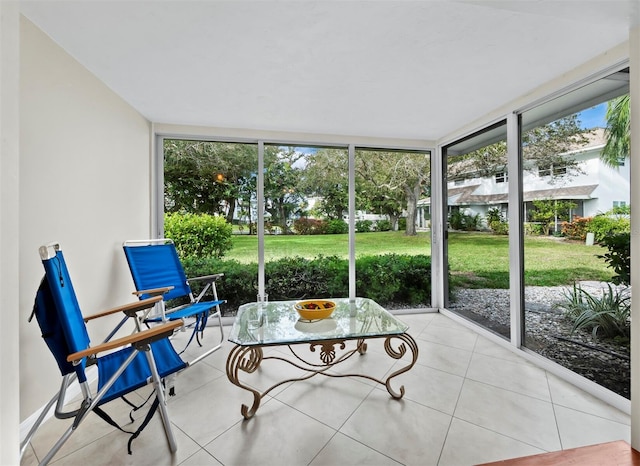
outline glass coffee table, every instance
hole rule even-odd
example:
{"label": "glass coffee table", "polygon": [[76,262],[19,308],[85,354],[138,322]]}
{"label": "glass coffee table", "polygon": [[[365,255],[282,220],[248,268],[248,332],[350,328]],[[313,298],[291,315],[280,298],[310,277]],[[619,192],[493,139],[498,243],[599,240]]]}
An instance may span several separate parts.
{"label": "glass coffee table", "polygon": [[[273,389],[285,383],[309,379],[317,374],[332,377],[362,377],[384,385],[392,398],[401,399],[404,394],[404,385],[396,392],[391,386],[391,379],[411,369],[417,361],[418,349],[416,342],[407,332],[409,327],[369,298],[357,298],[351,303],[348,298],[330,299],[336,303],[336,307],[330,318],[314,321],[301,320],[294,308],[295,301],[280,301],[247,304],[240,306],[228,340],[236,345],[230,352],[226,366],[227,376],[234,385],[253,393],[253,406],[242,405],[241,412],[245,419],[251,418],[259,408],[261,400]],[[391,358],[399,360],[408,353],[407,365],[395,371],[383,380],[364,374],[344,374],[330,370],[355,354],[364,355],[367,349],[367,340],[384,338],[384,349]],[[283,380],[261,392],[241,382],[240,375],[253,373],[260,367],[262,362],[270,359],[283,361],[303,371],[300,377]],[[265,356],[263,348],[273,346],[289,347],[292,357],[287,359],[279,352]],[[304,346],[309,351],[300,351],[300,345]]]}

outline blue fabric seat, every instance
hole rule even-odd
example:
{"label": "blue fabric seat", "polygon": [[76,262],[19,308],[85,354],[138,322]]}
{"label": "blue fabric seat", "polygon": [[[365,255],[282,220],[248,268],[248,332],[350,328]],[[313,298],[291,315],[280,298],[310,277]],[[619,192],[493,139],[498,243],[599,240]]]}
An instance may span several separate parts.
{"label": "blue fabric seat", "polygon": [[[74,418],[73,422],[43,458],[40,464],[47,464],[76,430],[91,411],[114,421],[99,407],[151,382],[154,387],[155,400],[142,427],[150,420],[155,409],[159,409],[171,452],[175,452],[177,448],[166,408],[163,378],[184,369],[186,365],[175,351],[169,339],[175,330],[184,324],[180,319],[141,331],[137,314],[152,308],[160,301],[161,297],[153,297],[118,307],[87,317],[82,315],[63,254],[58,244],[53,243],[39,248],[45,273],[36,295],[32,317],[36,317],[44,339],[53,355],[63,378],[60,391],[53,397],[27,435],[21,446],[22,453],[56,401],[55,417],[61,419]],[[123,320],[105,341],[95,346],[91,345],[85,322],[115,314],[124,314]],[[83,397],[80,408],[64,412],[65,398],[68,388],[75,382],[79,383]],[[89,385],[86,368],[97,364],[98,372],[98,386],[94,395]],[[134,332],[116,339],[111,339],[126,321],[133,322]],[[132,441],[140,433],[141,428],[136,432],[130,432]]]}
{"label": "blue fabric seat", "polygon": [[[221,273],[188,279],[185,273],[174,243],[171,239],[162,239],[153,240],[129,240],[124,242],[123,247],[136,290],[135,294],[141,299],[162,295],[162,301],[158,306],[158,310],[155,314],[151,313],[144,318],[144,323],[154,323],[185,318],[194,329],[187,345],[194,339],[202,346],[200,340],[210,317],[217,317],[220,333],[220,343],[189,362],[192,364],[221,348],[224,341],[224,331],[222,323],[220,305],[227,301],[218,298],[216,281],[223,277]],[[201,282],[203,286],[199,294],[194,296],[189,282]],[[182,303],[172,307],[173,302]]]}

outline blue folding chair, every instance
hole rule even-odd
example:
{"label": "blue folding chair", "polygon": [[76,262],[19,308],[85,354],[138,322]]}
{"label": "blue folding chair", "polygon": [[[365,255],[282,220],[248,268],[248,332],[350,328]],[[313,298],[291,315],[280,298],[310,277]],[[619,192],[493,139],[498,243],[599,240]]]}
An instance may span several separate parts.
{"label": "blue folding chair", "polygon": [[[200,339],[210,317],[217,317],[220,330],[220,343],[189,362],[193,364],[222,347],[224,340],[224,331],[222,323],[220,305],[227,301],[218,298],[216,281],[223,277],[222,273],[188,279],[182,266],[173,240],[164,238],[153,240],[128,240],[123,243],[123,247],[136,289],[135,293],[141,300],[154,296],[162,296],[163,300],[159,305],[159,311],[148,315],[143,319],[146,324],[177,319],[191,319],[190,325],[194,328],[186,346],[190,344],[194,337],[200,346],[202,346]],[[195,298],[190,286],[190,282],[200,281],[204,284],[200,293]],[[184,302],[174,307],[168,307],[167,303],[173,300]]]}
{"label": "blue folding chair", "polygon": [[[82,315],[62,252],[58,244],[54,243],[40,247],[40,254],[45,271],[45,275],[38,289],[31,318],[36,317],[44,338],[56,361],[63,378],[60,390],[45,407],[21,445],[21,455],[56,401],[55,417],[59,419],[74,418],[73,422],[44,457],[40,464],[47,464],[76,430],[89,413],[94,412],[111,424],[126,432],[109,417],[99,406],[151,383],[154,387],[155,399],[144,421],[136,432],[130,432],[129,453],[131,453],[131,443],[151,419],[158,407],[171,453],[175,452],[177,447],[166,408],[163,378],[183,369],[187,366],[177,354],[168,338],[184,322],[177,320],[145,330],[140,330],[137,314],[154,307],[162,298],[154,297],[115,308],[87,317]],[[91,346],[85,322],[116,313],[125,313],[124,321],[132,318],[138,331],[123,337],[111,340],[116,330],[101,344]],[[79,408],[64,412],[67,390],[75,380],[79,384],[83,398]],[[98,386],[94,395],[87,378],[86,368],[97,364],[98,374]]]}

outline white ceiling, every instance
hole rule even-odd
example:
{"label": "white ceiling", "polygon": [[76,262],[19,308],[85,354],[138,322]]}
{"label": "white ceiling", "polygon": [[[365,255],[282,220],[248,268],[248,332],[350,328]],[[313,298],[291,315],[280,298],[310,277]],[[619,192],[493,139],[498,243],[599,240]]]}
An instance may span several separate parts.
{"label": "white ceiling", "polygon": [[628,39],[629,25],[638,18],[638,0],[554,0],[309,1],[177,1],[70,0],[21,1],[21,12],[151,122],[346,135],[436,140]]}

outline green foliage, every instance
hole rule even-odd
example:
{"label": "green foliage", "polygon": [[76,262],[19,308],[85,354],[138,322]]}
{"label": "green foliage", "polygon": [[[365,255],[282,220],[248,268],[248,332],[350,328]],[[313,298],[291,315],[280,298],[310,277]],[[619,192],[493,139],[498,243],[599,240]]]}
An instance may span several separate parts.
{"label": "green foliage", "polygon": [[606,134],[606,143],[601,154],[601,159],[606,164],[612,167],[617,167],[630,155],[630,101],[629,94],[613,99],[607,103],[605,136]]}
{"label": "green foliage", "polygon": [[387,231],[391,231],[392,227],[391,221],[387,220],[379,220],[375,223],[374,227],[374,231],[380,232]]}
{"label": "green foliage", "polygon": [[566,316],[573,321],[572,333],[583,329],[591,332],[594,338],[601,337],[607,338],[622,337],[628,337],[630,333],[630,320],[631,302],[628,290],[617,290],[607,283],[608,289],[603,291],[601,296],[589,293],[574,283],[573,290],[565,293],[566,301],[559,305],[565,312]]}
{"label": "green foliage", "polygon": [[480,214],[473,215],[465,214],[459,210],[455,210],[450,213],[449,218],[449,223],[450,227],[454,230],[465,231],[474,231],[479,229],[481,222]]}
{"label": "green foliage", "polygon": [[326,231],[327,234],[344,234],[348,233],[349,229],[348,224],[344,220],[338,219],[328,220]]}
{"label": "green foliage", "polygon": [[232,225],[226,221],[223,217],[204,214],[180,213],[166,213],[164,219],[164,225],[165,237],[173,239],[177,250],[181,258],[194,257],[221,257],[232,248]]}
{"label": "green foliage", "polygon": [[372,231],[372,227],[373,223],[371,220],[359,220],[355,222],[355,228],[356,232],[360,233],[364,233]]}
{"label": "green foliage", "polygon": [[[430,257],[422,255],[416,256],[388,254],[379,256],[367,256],[356,261],[357,291],[359,296],[365,296],[375,300],[382,305],[397,304],[428,305],[430,301],[431,266]],[[265,263],[266,290],[270,300],[284,300],[348,296],[349,289],[348,282],[349,271],[348,260],[333,256],[319,256],[312,259],[297,257],[287,257]],[[229,301],[223,308],[224,313],[233,312],[243,303],[256,301],[258,264],[242,264],[234,260],[223,260],[212,258],[191,258],[182,261],[188,278],[216,273],[224,273],[224,277],[217,284],[219,298]],[[198,283],[194,282],[194,292],[199,292]]]}
{"label": "green foliage", "polygon": [[344,259],[340,259],[335,256],[329,257],[320,256],[313,259],[306,259],[299,257],[286,257],[275,261],[271,261],[265,264],[266,289],[270,300],[284,300],[314,298],[325,298],[333,296],[348,296],[348,263]]}
{"label": "green foliage", "polygon": [[573,222],[562,222],[561,227],[562,234],[566,237],[572,239],[580,240],[585,241],[587,232],[592,231],[590,226],[592,222],[593,218],[591,217],[584,217],[574,216]]}
{"label": "green foliage", "polygon": [[626,233],[630,233],[630,218],[626,215],[622,215],[614,214],[612,210],[605,213],[596,215],[590,223],[589,230],[594,233],[594,238],[596,242],[602,242],[606,236],[611,234]]}
{"label": "green foliage", "polygon": [[488,210],[485,216],[487,224],[492,231],[496,234],[503,235],[507,235],[509,231],[508,224],[507,220],[505,219],[501,209],[497,207],[493,207]]}
{"label": "green foliage", "polygon": [[406,217],[400,217],[398,220],[398,230],[401,231],[406,231],[407,221]]}
{"label": "green foliage", "polygon": [[545,199],[541,200],[534,200],[533,203],[534,209],[531,213],[531,216],[534,221],[541,222],[544,235],[548,235],[550,230],[551,223],[557,218],[568,218],[570,210],[576,206],[574,202],[549,199]]}
{"label": "green foliage", "polygon": [[543,233],[543,225],[539,223],[527,222],[526,222],[524,226],[524,230],[526,235],[542,235]]}
{"label": "green foliage", "polygon": [[630,237],[630,233],[620,233],[606,236],[601,242],[609,251],[603,255],[597,256],[606,260],[609,267],[613,269],[615,273],[612,279],[612,283],[630,285],[631,262],[630,251],[631,253]]}
{"label": "green foliage", "polygon": [[430,300],[431,290],[431,261],[429,256],[421,255],[414,256],[393,254],[376,256],[364,256],[356,261],[356,288],[358,296],[366,296],[380,303],[387,303],[428,304]]}
{"label": "green foliage", "polygon": [[507,221],[505,220],[500,220],[496,221],[493,221],[489,223],[489,227],[493,232],[494,233],[498,235],[508,235],[509,231],[509,226]]}

